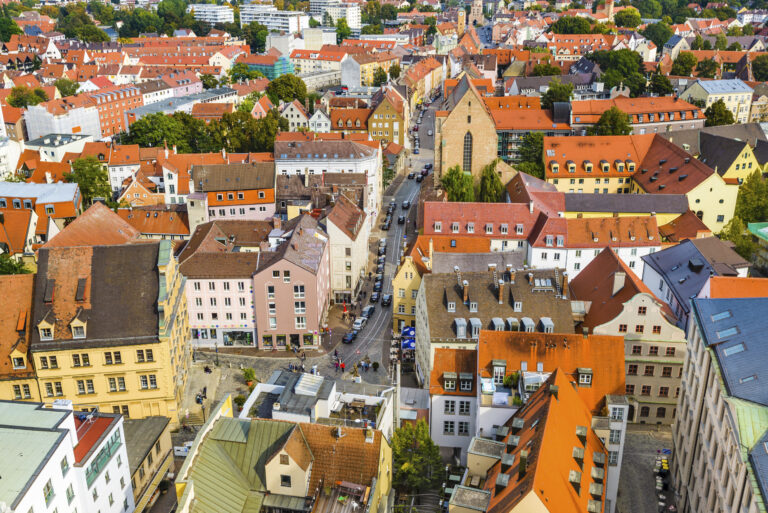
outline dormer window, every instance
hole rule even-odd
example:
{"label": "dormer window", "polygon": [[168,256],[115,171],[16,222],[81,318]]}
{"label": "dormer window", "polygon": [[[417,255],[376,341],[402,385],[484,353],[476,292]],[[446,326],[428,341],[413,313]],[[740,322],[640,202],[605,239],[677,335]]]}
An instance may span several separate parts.
{"label": "dormer window", "polygon": [[39,332],[41,340],[52,340],[53,338],[53,333],[52,328],[48,327],[39,327]]}
{"label": "dormer window", "polygon": [[477,312],[478,308],[478,303],[476,302],[470,302],[469,305],[469,311],[475,313]]}
{"label": "dormer window", "polygon": [[591,368],[578,368],[577,370],[578,376],[578,380],[579,386],[587,387],[591,387],[593,374]]}
{"label": "dormer window", "polygon": [[562,235],[558,235],[556,239],[556,243],[557,247],[563,247],[564,245],[564,238]]}
{"label": "dormer window", "polygon": [[608,162],[602,160],[601,165],[602,172],[606,173],[610,172],[609,171],[610,166]]}
{"label": "dormer window", "polygon": [[584,164],[585,171],[588,173],[591,173],[593,169],[593,165],[591,162],[587,161]]}
{"label": "dormer window", "polygon": [[434,223],[434,231],[438,233],[441,232],[441,223],[442,222],[438,221]]}
{"label": "dormer window", "polygon": [[451,229],[452,233],[458,233],[459,231],[459,223],[457,222],[453,222],[451,225]]}
{"label": "dormer window", "polygon": [[516,234],[518,235],[522,235],[523,233],[524,228],[522,224],[517,224],[516,227]]}
{"label": "dormer window", "polygon": [[24,369],[26,365],[23,357],[13,357],[12,360],[13,368],[18,370],[19,369]]}
{"label": "dormer window", "polygon": [[559,171],[559,164],[555,163],[551,163],[551,172],[554,173],[558,173]]}
{"label": "dormer window", "polygon": [[455,377],[455,373],[446,373],[444,376],[444,389],[447,391],[455,391],[456,387],[456,378],[454,377],[447,377],[448,374],[454,374]]}
{"label": "dormer window", "polygon": [[508,234],[508,226],[506,223],[500,225],[500,230],[501,234],[505,235]]}
{"label": "dormer window", "polygon": [[456,303],[454,302],[448,302],[447,305],[447,311],[450,312],[455,312],[456,307]]}
{"label": "dormer window", "polygon": [[493,225],[491,224],[486,224],[485,227],[485,233],[488,234],[492,234],[493,232]]}
{"label": "dormer window", "polygon": [[567,165],[568,165],[568,172],[571,173],[575,173],[576,167],[575,163],[569,161]]}
{"label": "dormer window", "polygon": [[617,169],[620,173],[624,172],[625,166],[623,163],[617,163]]}
{"label": "dormer window", "polygon": [[468,392],[472,391],[472,378],[467,379],[466,380],[464,375],[462,375],[460,381],[460,390],[464,392]]}
{"label": "dormer window", "polygon": [[547,247],[549,247],[553,246],[553,243],[554,239],[552,235],[547,235],[545,238],[545,243]]}
{"label": "dormer window", "polygon": [[73,326],[72,328],[73,338],[76,339],[81,339],[85,338],[85,327],[83,326]]}
{"label": "dormer window", "polygon": [[627,166],[629,173],[634,173],[635,169],[635,163],[631,162],[630,161],[627,165]]}

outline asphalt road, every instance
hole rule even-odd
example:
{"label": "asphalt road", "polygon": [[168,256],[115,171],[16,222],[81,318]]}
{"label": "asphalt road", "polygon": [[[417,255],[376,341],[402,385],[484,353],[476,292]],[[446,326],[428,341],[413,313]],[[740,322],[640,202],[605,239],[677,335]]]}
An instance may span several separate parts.
{"label": "asphalt road", "polygon": [[[391,228],[386,233],[387,247],[383,282],[381,295],[394,293],[392,286],[392,279],[396,273],[404,250],[404,234],[411,235],[415,225],[415,208],[413,204],[417,200],[421,184],[414,179],[405,179],[392,196],[385,196],[382,200],[382,215],[377,222],[377,227],[381,225],[390,201],[394,199],[398,204],[393,214]],[[342,360],[350,367],[366,355],[383,363],[388,362],[390,343],[392,339],[392,306],[384,307],[379,303],[364,303],[376,305],[374,313],[352,343],[339,345],[337,349]],[[412,154],[407,166],[417,173],[428,163],[434,163],[434,137],[435,103],[425,111],[419,130],[421,148],[419,155]],[[407,213],[408,224],[402,225],[397,223],[397,217]],[[407,200],[412,204],[407,212],[402,209],[402,202]],[[429,130],[433,130],[433,136],[428,135]],[[418,118],[418,112],[414,117],[414,123]]]}

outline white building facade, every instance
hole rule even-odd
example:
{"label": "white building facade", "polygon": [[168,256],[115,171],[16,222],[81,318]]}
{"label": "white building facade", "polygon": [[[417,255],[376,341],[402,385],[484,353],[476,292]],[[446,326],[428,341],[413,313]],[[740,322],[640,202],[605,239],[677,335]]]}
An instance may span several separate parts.
{"label": "white building facade", "polygon": [[228,6],[212,4],[190,4],[187,8],[187,13],[192,12],[196,20],[203,21],[211,24],[222,23],[234,23],[234,12],[232,8]]}

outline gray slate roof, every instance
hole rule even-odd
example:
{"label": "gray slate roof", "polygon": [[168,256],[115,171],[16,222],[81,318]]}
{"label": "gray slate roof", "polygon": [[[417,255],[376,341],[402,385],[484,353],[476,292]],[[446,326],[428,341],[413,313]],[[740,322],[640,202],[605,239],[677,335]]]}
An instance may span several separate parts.
{"label": "gray slate roof", "polygon": [[725,137],[703,133],[700,136],[700,152],[699,159],[722,176],[739,156],[747,143],[743,141]]}
{"label": "gray slate roof", "polygon": [[255,162],[251,163],[221,164],[210,165],[192,166],[191,172],[192,178],[196,191],[206,192],[251,190],[258,189],[272,189],[275,185],[275,167],[274,162]]}
{"label": "gray slate roof", "polygon": [[162,434],[171,419],[160,416],[152,416],[141,419],[125,419],[123,425],[126,448],[128,454],[130,474],[132,474],[136,471],[146,458],[149,452]]}
{"label": "gray slate roof", "polygon": [[765,314],[768,310],[768,298],[702,298],[693,300],[695,314],[702,331],[704,344],[713,350],[717,358],[723,380],[729,395],[768,407],[768,388],[764,383],[768,378],[768,339],[764,336],[768,329],[768,318]]}
{"label": "gray slate roof", "polygon": [[686,195],[666,194],[647,194],[637,195],[615,194],[573,193],[564,193],[566,211],[573,212],[627,212],[644,213],[655,212],[684,214],[688,209],[688,201]]}
{"label": "gray slate roof", "polygon": [[682,130],[662,133],[660,135],[679,147],[684,149],[695,156],[700,154],[700,134],[710,134],[733,139],[737,139],[748,142],[753,148],[760,141],[768,142],[765,133],[758,123],[741,124],[727,125],[697,129]]}

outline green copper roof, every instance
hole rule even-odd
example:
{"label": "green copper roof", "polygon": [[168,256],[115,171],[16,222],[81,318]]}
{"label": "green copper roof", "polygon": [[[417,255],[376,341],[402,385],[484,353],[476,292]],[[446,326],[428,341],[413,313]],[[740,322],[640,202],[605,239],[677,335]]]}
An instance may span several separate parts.
{"label": "green copper roof", "polygon": [[754,235],[764,241],[768,242],[768,222],[762,222],[760,223],[748,223],[748,230]]}

